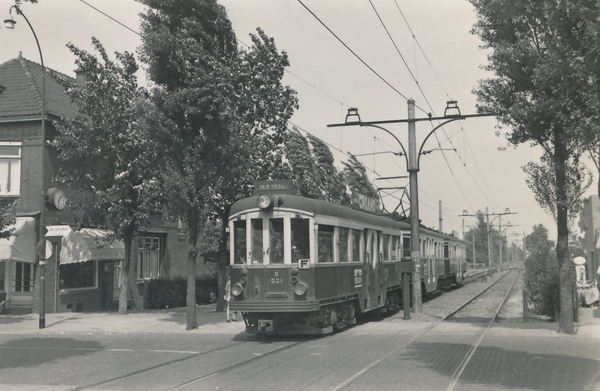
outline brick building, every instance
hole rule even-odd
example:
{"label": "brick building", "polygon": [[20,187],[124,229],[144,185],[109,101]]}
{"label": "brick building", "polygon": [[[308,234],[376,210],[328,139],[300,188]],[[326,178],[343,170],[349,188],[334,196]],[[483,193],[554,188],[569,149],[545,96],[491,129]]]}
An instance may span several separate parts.
{"label": "brick building", "polygon": [[583,208],[580,212],[579,221],[580,228],[584,235],[583,247],[585,252],[586,263],[585,264],[587,281],[590,282],[595,280],[600,282],[600,278],[597,274],[598,267],[600,266],[600,199],[595,194],[584,200]]}
{"label": "brick building", "polygon": [[[53,179],[59,166],[55,152],[42,143],[42,66],[20,56],[0,65],[0,204],[5,205],[17,201],[17,221],[14,227],[16,235],[0,240],[0,292],[6,292],[5,310],[18,312],[37,311],[39,304],[39,270],[36,245],[43,236],[53,244],[53,253],[43,268],[45,279],[45,312],[112,310],[116,308],[119,292],[118,273],[124,254],[124,244],[116,241],[108,245],[101,240],[111,232],[98,228],[74,229],[78,220],[75,209],[70,207],[68,200],[76,200],[77,194],[59,186]],[[136,308],[143,308],[144,282],[156,277],[186,276],[187,237],[175,224],[166,223],[159,214],[147,220],[134,240],[130,273],[133,303]],[[46,69],[45,78],[46,94],[46,117],[45,132],[46,140],[50,140],[57,135],[52,122],[71,117],[75,113],[59,79],[75,80],[69,76]],[[44,231],[40,237],[40,221],[44,207]]]}

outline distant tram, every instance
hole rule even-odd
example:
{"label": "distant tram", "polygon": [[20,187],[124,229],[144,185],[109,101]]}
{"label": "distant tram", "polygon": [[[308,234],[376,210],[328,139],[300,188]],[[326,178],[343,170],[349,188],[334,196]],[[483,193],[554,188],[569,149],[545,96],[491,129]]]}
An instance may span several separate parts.
{"label": "distant tram", "polygon": [[[282,191],[275,186],[252,197],[238,201],[232,206],[229,219],[232,310],[242,312],[247,332],[258,334],[324,334],[356,323],[356,315],[376,310],[393,311],[397,309],[402,295],[401,269],[410,260],[410,224],[405,221],[396,221],[386,217],[323,201],[285,194],[277,194]],[[421,227],[420,231],[421,253],[420,265],[422,292],[426,293],[454,284],[460,284],[466,264],[466,243],[454,237]]]}

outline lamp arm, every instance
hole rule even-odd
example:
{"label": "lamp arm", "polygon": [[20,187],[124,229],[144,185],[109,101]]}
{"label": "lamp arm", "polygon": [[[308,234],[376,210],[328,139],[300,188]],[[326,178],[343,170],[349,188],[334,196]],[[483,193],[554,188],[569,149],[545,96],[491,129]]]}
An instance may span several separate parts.
{"label": "lamp arm", "polygon": [[366,126],[375,127],[384,131],[391,135],[398,143],[400,146],[403,152],[404,157],[405,157],[406,166],[408,169],[408,156],[406,151],[403,145],[399,139],[390,131],[380,126],[372,124],[365,124],[361,123],[360,126]]}
{"label": "lamp arm", "polygon": [[458,120],[462,120],[466,118],[464,116],[460,116],[448,120],[440,124],[431,130],[422,143],[420,147],[419,152],[417,156],[417,167],[420,167],[420,157],[423,153],[423,149],[425,144],[430,136],[437,130],[448,123]]}

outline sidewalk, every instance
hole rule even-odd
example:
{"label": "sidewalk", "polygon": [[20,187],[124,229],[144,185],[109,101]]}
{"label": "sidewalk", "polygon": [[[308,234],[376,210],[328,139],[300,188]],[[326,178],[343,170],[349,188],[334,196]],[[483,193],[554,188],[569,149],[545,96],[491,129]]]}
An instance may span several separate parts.
{"label": "sidewalk", "polygon": [[116,333],[207,333],[211,334],[236,333],[243,332],[245,327],[241,315],[237,315],[238,322],[226,323],[226,312],[215,313],[216,304],[197,306],[197,313],[198,329],[186,331],[186,308],[180,308],[164,310],[131,311],[126,315],[119,315],[115,312],[79,313],[51,313],[45,315],[45,328],[39,330],[39,315],[35,313],[26,315],[0,315],[0,334],[21,334],[34,333],[39,334]]}

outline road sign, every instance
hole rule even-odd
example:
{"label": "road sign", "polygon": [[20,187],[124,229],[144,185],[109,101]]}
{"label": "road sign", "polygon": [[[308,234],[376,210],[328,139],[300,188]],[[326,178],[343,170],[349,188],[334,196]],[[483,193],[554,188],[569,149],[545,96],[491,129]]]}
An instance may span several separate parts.
{"label": "road sign", "polygon": [[49,240],[43,239],[37,243],[36,248],[36,252],[39,257],[41,260],[45,260],[49,259],[52,255],[53,251],[53,247],[51,242]]}
{"label": "road sign", "polygon": [[48,237],[52,237],[56,236],[60,237],[64,236],[68,234],[72,231],[71,227],[68,225],[49,225],[44,227],[48,230],[44,236]]}

